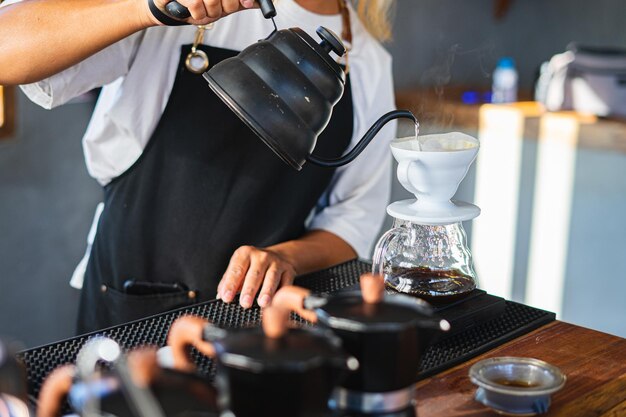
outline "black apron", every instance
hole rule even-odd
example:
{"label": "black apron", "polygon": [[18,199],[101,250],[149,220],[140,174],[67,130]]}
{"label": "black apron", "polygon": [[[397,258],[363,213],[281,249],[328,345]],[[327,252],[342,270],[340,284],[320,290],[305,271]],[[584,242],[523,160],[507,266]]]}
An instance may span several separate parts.
{"label": "black apron", "polygon": [[[183,46],[175,81],[168,103],[155,131],[141,156],[128,170],[104,187],[105,207],[101,215],[86,272],[79,310],[78,330],[82,333],[107,327],[179,307],[215,298],[217,286],[234,251],[243,244],[264,247],[299,237],[305,232],[305,220],[330,184],[334,170],[307,164],[299,173],[281,161],[210,89],[202,77],[187,70],[183,64],[191,46]],[[353,129],[353,116],[350,83],[348,79],[342,99],[335,107],[331,121],[320,137],[315,152],[318,156],[333,157],[341,155],[349,145]],[[201,45],[213,65],[238,52]]]}

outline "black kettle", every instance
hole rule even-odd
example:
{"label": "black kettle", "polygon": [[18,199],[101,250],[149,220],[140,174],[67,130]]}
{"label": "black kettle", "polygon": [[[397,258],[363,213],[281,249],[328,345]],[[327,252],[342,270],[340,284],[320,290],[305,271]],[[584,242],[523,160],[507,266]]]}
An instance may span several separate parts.
{"label": "black kettle", "polygon": [[[340,38],[327,28],[319,27],[316,32],[321,39],[320,44],[300,28],[293,28],[274,31],[266,38],[246,48],[236,56],[222,61],[203,74],[210,87],[231,110],[285,162],[299,171],[307,160],[319,166],[337,167],[347,164],[358,156],[386,123],[396,118],[407,118],[417,123],[415,116],[408,110],[392,111],[382,116],[368,131],[355,147],[344,156],[333,159],[323,159],[312,155],[319,135],[330,121],[333,107],[342,96],[345,84],[345,75],[341,66],[331,57],[331,52],[342,57],[346,50]],[[168,12],[176,17],[183,18],[189,16],[184,7],[174,1],[167,5]],[[264,0],[259,2],[265,18],[273,17],[276,13],[271,0]]]}

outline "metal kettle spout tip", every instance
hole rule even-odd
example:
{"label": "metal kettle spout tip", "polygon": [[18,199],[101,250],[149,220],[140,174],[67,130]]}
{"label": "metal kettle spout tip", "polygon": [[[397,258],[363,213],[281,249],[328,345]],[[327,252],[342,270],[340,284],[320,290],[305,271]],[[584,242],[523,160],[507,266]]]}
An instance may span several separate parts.
{"label": "metal kettle spout tip", "polygon": [[420,321],[419,327],[423,329],[427,329],[439,331],[444,332],[448,332],[451,328],[451,324],[446,320],[433,317],[428,319]]}
{"label": "metal kettle spout tip", "polygon": [[325,159],[317,157],[313,155],[309,155],[307,159],[310,162],[319,166],[334,168],[345,165],[353,161],[369,144],[383,127],[390,121],[403,118],[411,120],[418,125],[418,121],[415,115],[410,110],[395,110],[387,113],[378,119],[370,128],[352,150],[342,157],[334,159]]}

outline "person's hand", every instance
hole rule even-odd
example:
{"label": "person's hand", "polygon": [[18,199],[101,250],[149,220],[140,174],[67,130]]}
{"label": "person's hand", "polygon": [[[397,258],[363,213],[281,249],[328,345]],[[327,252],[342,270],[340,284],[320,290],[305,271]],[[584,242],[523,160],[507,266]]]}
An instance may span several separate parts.
{"label": "person's hand", "polygon": [[255,295],[259,293],[257,300],[260,307],[265,307],[269,305],[274,294],[280,286],[292,284],[296,274],[294,266],[279,253],[270,249],[264,249],[251,246],[242,246],[235,251],[224,275],[218,286],[217,297],[228,303],[232,301],[239,290],[241,290],[240,305],[245,308],[252,307]]}
{"label": "person's hand", "polygon": [[[188,23],[196,25],[202,25],[214,22],[223,17],[238,11],[251,8],[256,7],[254,0],[175,0],[179,3],[187,8],[192,16],[185,21]],[[154,0],[155,5],[164,12],[166,6],[171,0]]]}

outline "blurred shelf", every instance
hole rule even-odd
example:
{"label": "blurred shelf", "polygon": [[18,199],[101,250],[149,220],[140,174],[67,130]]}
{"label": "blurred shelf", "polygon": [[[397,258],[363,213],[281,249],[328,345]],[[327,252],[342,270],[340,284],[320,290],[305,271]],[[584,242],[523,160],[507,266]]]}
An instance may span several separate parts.
{"label": "blurred shelf", "polygon": [[[406,108],[415,113],[419,120],[421,125],[425,127],[449,128],[453,126],[462,127],[471,130],[479,130],[479,114],[480,108],[483,103],[467,104],[463,102],[463,93],[472,92],[480,99],[490,92],[489,90],[467,86],[448,86],[444,87],[416,88],[400,89],[395,91],[397,108]],[[522,91],[519,95],[521,100],[527,101],[531,99],[531,92]]]}
{"label": "blurred shelf", "polygon": [[[462,100],[463,92],[475,90],[480,98],[485,91],[463,87],[447,87],[443,89],[430,88],[426,89],[404,89],[396,91],[396,103],[398,108],[406,108],[415,113],[424,132],[458,129],[479,132],[488,124],[492,124],[504,116],[521,118],[526,125],[524,136],[519,139],[540,140],[567,140],[575,147],[615,151],[626,153],[626,119],[608,118],[600,118],[593,115],[569,111],[547,112],[540,103],[530,101],[532,96],[530,92],[520,92],[520,102],[504,104],[465,104]],[[509,126],[502,123],[503,135]],[[548,130],[559,134],[544,134]]]}

